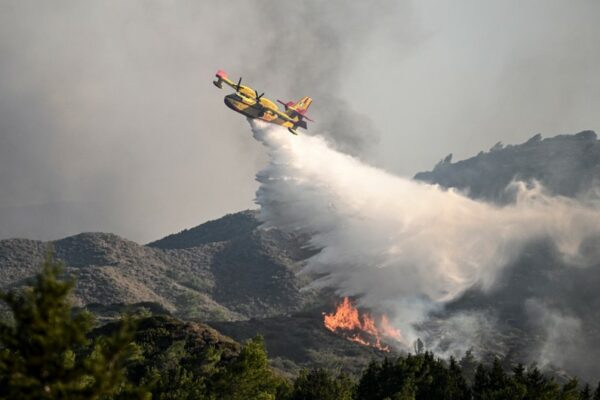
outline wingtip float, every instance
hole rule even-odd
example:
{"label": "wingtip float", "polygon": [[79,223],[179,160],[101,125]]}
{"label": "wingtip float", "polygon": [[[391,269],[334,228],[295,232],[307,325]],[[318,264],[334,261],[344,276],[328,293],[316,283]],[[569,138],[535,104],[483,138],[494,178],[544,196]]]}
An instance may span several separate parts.
{"label": "wingtip float", "polygon": [[303,97],[299,102],[285,102],[276,100],[283,105],[284,109],[280,110],[277,104],[269,99],[264,97],[264,93],[260,94],[256,90],[241,84],[242,78],[240,77],[237,83],[229,79],[227,74],[223,70],[219,70],[215,75],[217,79],[212,83],[222,90],[223,83],[235,89],[235,93],[225,96],[224,101],[227,106],[233,110],[246,116],[253,119],[258,119],[285,127],[294,135],[298,135],[297,128],[307,129],[307,121],[315,122],[305,114],[313,100],[309,97]]}

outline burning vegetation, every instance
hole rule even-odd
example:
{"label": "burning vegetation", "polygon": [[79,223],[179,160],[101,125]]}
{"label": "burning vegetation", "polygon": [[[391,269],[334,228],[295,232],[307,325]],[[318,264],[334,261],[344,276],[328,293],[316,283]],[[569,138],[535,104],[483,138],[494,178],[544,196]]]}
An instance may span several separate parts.
{"label": "burning vegetation", "polygon": [[341,335],[347,339],[360,344],[373,347],[386,352],[390,351],[389,346],[384,343],[384,339],[399,342],[403,340],[400,330],[393,327],[390,323],[388,317],[383,313],[376,324],[376,319],[367,313],[361,313],[351,302],[348,297],[344,297],[343,301],[340,303],[334,313],[324,315],[324,326],[331,331]]}

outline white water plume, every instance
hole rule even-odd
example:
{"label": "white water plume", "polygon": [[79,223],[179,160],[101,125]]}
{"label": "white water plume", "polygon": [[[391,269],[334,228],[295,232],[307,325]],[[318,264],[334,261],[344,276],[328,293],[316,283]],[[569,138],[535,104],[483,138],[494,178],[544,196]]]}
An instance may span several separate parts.
{"label": "white water plume", "polygon": [[260,186],[255,200],[261,207],[260,218],[266,225],[310,235],[309,245],[321,251],[307,261],[304,272],[315,273],[322,277],[314,282],[314,286],[332,286],[341,295],[358,296],[362,305],[388,312],[394,311],[396,325],[410,334],[413,325],[424,320],[430,311],[459,296],[471,287],[491,288],[504,268],[519,255],[524,246],[535,240],[550,238],[567,260],[577,258],[580,245],[586,238],[600,233],[600,209],[595,201],[582,203],[570,198],[548,196],[540,185],[529,187],[518,182],[512,185],[516,198],[514,203],[502,207],[470,199],[459,192],[397,176],[369,166],[354,158],[333,150],[321,137],[304,135],[294,136],[280,127],[252,120],[253,136],[266,147],[270,161],[257,175]]}

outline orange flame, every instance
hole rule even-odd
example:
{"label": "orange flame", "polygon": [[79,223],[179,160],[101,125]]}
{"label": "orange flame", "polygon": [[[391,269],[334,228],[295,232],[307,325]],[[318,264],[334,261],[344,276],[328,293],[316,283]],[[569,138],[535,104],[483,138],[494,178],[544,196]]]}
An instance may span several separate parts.
{"label": "orange flame", "polygon": [[333,332],[340,333],[349,340],[365,345],[374,347],[382,351],[390,351],[390,347],[382,343],[383,338],[391,339],[395,341],[402,341],[402,336],[400,331],[391,325],[387,316],[383,314],[380,319],[380,323],[376,324],[375,319],[367,313],[360,314],[359,310],[353,306],[348,297],[345,297],[334,313],[324,315],[324,324],[326,328]]}

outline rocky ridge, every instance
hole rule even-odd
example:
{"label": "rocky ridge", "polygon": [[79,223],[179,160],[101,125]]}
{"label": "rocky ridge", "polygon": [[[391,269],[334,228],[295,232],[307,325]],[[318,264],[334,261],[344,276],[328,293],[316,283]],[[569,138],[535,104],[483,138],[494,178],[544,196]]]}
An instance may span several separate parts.
{"label": "rocky ridge", "polygon": [[113,234],[101,233],[83,233],[52,242],[43,242],[25,239],[0,240],[0,287],[7,289],[24,285],[32,277],[50,249],[66,266],[66,272],[75,277],[77,283],[73,300],[76,305],[151,302],[157,303],[178,317],[205,320],[234,320],[275,315],[300,310],[310,298],[310,294],[301,294],[300,289],[304,284],[295,274],[304,255],[297,238],[275,230],[265,230],[259,227],[254,211],[245,211],[224,217],[146,245],[140,245]]}

